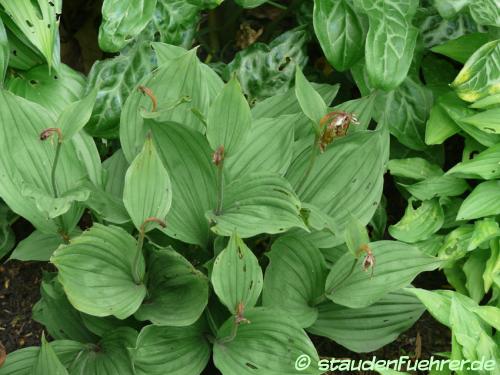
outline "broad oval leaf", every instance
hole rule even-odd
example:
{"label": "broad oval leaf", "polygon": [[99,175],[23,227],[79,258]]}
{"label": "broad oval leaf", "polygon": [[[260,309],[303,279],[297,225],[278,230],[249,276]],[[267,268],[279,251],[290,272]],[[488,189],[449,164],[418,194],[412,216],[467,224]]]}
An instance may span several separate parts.
{"label": "broad oval leaf", "polygon": [[389,226],[389,232],[391,236],[400,241],[411,243],[426,240],[440,229],[444,223],[444,212],[438,199],[427,200],[422,202],[418,207],[414,208],[414,200],[410,199],[404,215],[396,224]]}
{"label": "broad oval leaf", "polygon": [[[51,258],[51,262],[55,264],[59,272],[59,280],[63,286],[69,300],[78,310],[91,315],[103,317],[113,315],[120,319],[124,319],[136,312],[146,295],[146,287],[142,284],[135,284],[133,276],[133,261],[138,250],[135,239],[122,229],[117,227],[95,224],[92,228],[73,240],[67,245],[63,245],[57,249]],[[139,267],[139,278],[143,280],[145,272],[144,261],[141,253]]]}
{"label": "broad oval leaf", "polygon": [[434,177],[439,176],[443,174],[443,172],[439,166],[432,163],[425,159],[418,157],[401,159],[396,159],[390,160],[387,164],[387,168],[391,175],[399,177],[409,178],[415,180],[419,181],[424,180],[430,177]]}
{"label": "broad oval leaf", "polygon": [[228,308],[231,313],[236,314],[242,309],[251,309],[256,303],[262,290],[263,284],[263,277],[261,268],[257,259],[253,253],[235,233],[231,237],[227,246],[217,257],[214,263],[211,275],[211,280],[215,292],[224,305]]}
{"label": "broad oval leaf", "polygon": [[442,176],[430,177],[426,179],[410,185],[403,185],[413,196],[422,201],[429,200],[438,197],[452,197],[461,195],[470,187],[465,180],[449,176],[444,175]]}
{"label": "broad oval leaf", "polygon": [[366,13],[369,19],[369,29],[366,40],[365,51],[368,75],[373,86],[387,91],[395,88],[401,84],[407,76],[412,60],[418,34],[418,29],[412,25],[412,19],[416,12],[418,5],[418,0],[360,0],[358,2]]}
{"label": "broad oval leaf", "polygon": [[131,351],[135,370],[137,375],[200,375],[210,359],[211,347],[204,334],[202,324],[196,324],[188,327],[165,327],[150,325],[143,328],[139,334],[135,347]]}
{"label": "broad oval leaf", "polygon": [[500,93],[500,71],[499,67],[500,55],[500,39],[485,44],[470,57],[460,72],[451,85],[455,90],[458,96],[462,99],[469,102],[474,102],[489,95]]}
{"label": "broad oval leaf", "polygon": [[463,161],[464,162],[459,163],[450,169],[446,174],[449,175],[461,178],[482,179],[487,180],[491,180],[500,178],[500,143],[481,152],[472,159]]}
{"label": "broad oval leaf", "polygon": [[187,326],[193,324],[200,316],[208,303],[208,281],[205,275],[196,269],[183,257],[172,249],[152,250],[148,261],[147,296],[139,309],[134,316],[139,320],[143,321],[148,320],[157,325],[174,326]]}
{"label": "broad oval leaf", "polygon": [[46,234],[36,230],[23,240],[19,242],[10,257],[10,259],[15,259],[23,261],[48,261],[53,253],[63,242],[62,237],[58,234]]}
{"label": "broad oval leaf", "polygon": [[124,204],[136,228],[146,232],[156,227],[155,223],[146,223],[147,219],[154,218],[164,221],[172,204],[172,190],[170,177],[161,160],[153,144],[151,137],[147,137],[142,150],[136,157],[126,172],[123,194],[123,198]]}
{"label": "broad oval leaf", "polygon": [[265,274],[263,296],[263,305],[281,310],[296,321],[302,327],[309,327],[315,322],[318,316],[318,310],[314,303],[324,292],[324,284],[326,279],[327,269],[326,263],[321,252],[309,241],[297,235],[281,237],[272,244],[271,252],[267,255],[270,261]]}
{"label": "broad oval leaf", "polygon": [[170,122],[159,123],[152,121],[151,128],[156,148],[166,168],[171,175],[172,187],[172,205],[167,217],[167,227],[165,231],[169,236],[188,243],[203,245],[207,243],[209,235],[209,224],[205,216],[206,211],[215,207],[216,203],[216,186],[215,169],[210,159],[211,152],[206,138],[200,133],[187,128],[182,125]]}
{"label": "broad oval leaf", "polygon": [[104,0],[102,7],[102,22],[99,31],[99,47],[103,50],[109,52],[118,52],[139,34],[146,26],[153,16],[156,6],[156,0]]}
{"label": "broad oval leaf", "polygon": [[457,220],[469,220],[487,216],[491,216],[500,214],[500,181],[496,180],[494,181],[487,181],[482,183],[475,187],[469,195],[464,201],[457,215]]}
{"label": "broad oval leaf", "polygon": [[400,290],[388,294],[372,305],[367,307],[354,309],[328,302],[324,302],[318,306],[318,320],[306,330],[313,334],[327,337],[352,351],[366,353],[374,351],[393,341],[403,332],[410,328],[419,318],[426,309],[413,294],[404,290]]}
{"label": "broad oval leaf", "polygon": [[233,77],[215,99],[211,105],[208,113],[206,135],[212,149],[215,150],[222,146],[224,147],[224,156],[230,156],[237,153],[242,145],[245,141],[251,126],[252,120],[250,109],[237,80]]}
{"label": "broad oval leaf", "polygon": [[364,54],[365,29],[362,17],[353,7],[348,0],[315,0],[314,5],[314,13],[313,17],[315,33],[318,39],[328,61],[334,68],[340,71],[344,71],[351,68]]}
{"label": "broad oval leaf", "polygon": [[353,308],[364,308],[376,302],[389,293],[408,286],[419,273],[436,269],[443,262],[436,258],[421,253],[416,247],[396,241],[379,241],[369,244],[375,258],[375,264],[373,275],[364,271],[362,266],[349,252],[341,257],[333,266],[327,278],[325,288],[327,297],[337,304]]}
{"label": "broad oval leaf", "polygon": [[244,176],[239,180],[235,180],[225,187],[221,214],[217,215],[213,210],[207,211],[206,216],[212,224],[211,230],[218,235],[229,236],[236,231],[243,239],[263,233],[274,234],[284,232],[291,228],[306,228],[300,215],[301,203],[287,180],[278,175],[266,173],[255,173]]}
{"label": "broad oval leaf", "polygon": [[[296,322],[279,310],[263,308],[256,308],[245,313],[245,317],[251,323],[239,325],[235,337],[231,340],[235,322],[234,318],[230,318],[219,330],[214,348],[214,362],[217,368],[225,375],[236,374],[247,375],[259,373],[264,373],[270,375],[295,374],[317,374],[321,373],[315,365],[319,360],[317,352],[309,338]],[[301,355],[307,355],[311,360],[311,366],[301,371],[294,365]]]}

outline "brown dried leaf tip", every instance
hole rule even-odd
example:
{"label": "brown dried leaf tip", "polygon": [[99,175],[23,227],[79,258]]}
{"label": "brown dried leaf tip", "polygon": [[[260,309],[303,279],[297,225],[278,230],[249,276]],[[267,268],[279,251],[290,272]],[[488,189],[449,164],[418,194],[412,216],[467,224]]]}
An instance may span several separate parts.
{"label": "brown dried leaf tip", "polygon": [[40,133],[40,140],[43,141],[47,140],[49,138],[55,133],[58,135],[58,142],[61,143],[62,143],[63,137],[62,132],[60,128],[47,128]]}
{"label": "brown dried leaf tip", "polygon": [[218,166],[223,162],[224,158],[224,146],[222,145],[217,148],[212,157],[212,162],[216,165],[214,166]]}
{"label": "brown dried leaf tip", "polygon": [[319,142],[319,147],[321,152],[325,151],[327,146],[336,138],[345,136],[349,128],[350,124],[359,124],[358,118],[354,113],[350,113],[341,111],[334,111],[329,113],[322,118],[320,122],[320,126],[322,131]]}
{"label": "brown dried leaf tip", "polygon": [[242,323],[248,324],[250,321],[244,317],[244,306],[242,302],[240,302],[237,307],[235,319],[235,323],[238,325]]}

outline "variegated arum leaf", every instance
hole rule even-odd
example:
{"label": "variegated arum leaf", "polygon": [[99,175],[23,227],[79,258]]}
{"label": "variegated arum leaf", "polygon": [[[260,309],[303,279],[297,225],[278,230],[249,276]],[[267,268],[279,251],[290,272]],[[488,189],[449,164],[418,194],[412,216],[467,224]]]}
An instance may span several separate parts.
{"label": "variegated arum leaf", "polygon": [[154,228],[159,223],[149,222],[146,220],[154,218],[163,222],[165,221],[172,203],[172,185],[169,174],[163,165],[154,145],[151,137],[147,137],[142,150],[136,157],[131,164],[126,173],[123,194],[123,200],[126,208],[134,224],[137,229],[146,232]]}
{"label": "variegated arum leaf", "polygon": [[500,5],[497,0],[476,0],[470,2],[469,9],[472,17],[478,25],[484,25],[496,27],[500,27]]}
{"label": "variegated arum leaf", "polygon": [[366,33],[364,16],[355,10],[350,0],[315,0],[314,5],[314,29],[323,51],[330,64],[336,69],[340,71],[344,71],[350,68],[363,56]]}
{"label": "variegated arum leaf", "polygon": [[[73,306],[82,312],[92,315],[101,317],[113,315],[119,318],[124,319],[136,312],[146,295],[146,288],[144,284],[135,284],[133,273],[133,262],[137,252],[141,251],[137,246],[135,239],[124,230],[117,227],[95,224],[92,228],[73,240],[69,244],[60,246],[51,257],[51,261],[57,268],[59,272],[58,278],[63,286],[69,300]],[[145,272],[144,258],[139,254],[139,278],[143,280]]]}
{"label": "variegated arum leaf", "polygon": [[416,276],[422,272],[431,271],[439,267],[442,262],[438,259],[421,253],[416,247],[396,241],[379,241],[368,244],[375,259],[375,263],[372,275],[370,270],[365,271],[363,265],[354,258],[350,253],[346,253],[333,265],[327,278],[325,288],[326,296],[332,301],[337,304],[352,308],[364,308],[376,302],[389,293],[400,289],[409,285]]}
{"label": "variegated arum leaf", "polygon": [[263,295],[263,306],[279,309],[295,320],[300,326],[305,328],[311,326],[318,317],[318,309],[315,305],[317,301],[323,294],[327,271],[326,263],[320,250],[311,242],[298,235],[289,235],[280,238],[273,243],[271,252],[267,255],[270,261],[265,273]]}
{"label": "variegated arum leaf", "polygon": [[205,275],[196,269],[181,255],[171,249],[153,250],[148,259],[147,297],[139,309],[134,315],[138,320],[144,321],[148,320],[157,325],[170,326],[187,326],[193,324],[200,316],[208,303],[208,281]]}
{"label": "variegated arum leaf", "polygon": [[237,315],[243,310],[247,310],[254,307],[261,293],[263,285],[263,275],[257,258],[236,233],[231,236],[227,247],[219,254],[215,260],[211,276],[211,281],[215,292],[221,301],[228,309],[232,314]]}

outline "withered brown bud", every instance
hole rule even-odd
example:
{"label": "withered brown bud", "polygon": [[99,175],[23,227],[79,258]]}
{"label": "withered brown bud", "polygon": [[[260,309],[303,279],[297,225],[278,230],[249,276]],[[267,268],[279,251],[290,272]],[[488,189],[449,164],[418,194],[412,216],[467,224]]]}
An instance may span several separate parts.
{"label": "withered brown bud", "polygon": [[222,145],[218,147],[214,153],[212,158],[212,162],[217,166],[218,166],[223,162],[224,158],[224,146]]}
{"label": "withered brown bud", "polygon": [[373,276],[375,265],[376,262],[375,257],[371,249],[368,245],[363,245],[360,250],[364,251],[366,255],[364,259],[363,260],[362,267],[365,272],[371,269],[371,277]]}
{"label": "withered brown bud", "polygon": [[359,124],[356,114],[346,112],[338,111],[334,111],[324,116],[320,121],[321,132],[322,131],[319,141],[319,147],[321,152],[325,151],[327,146],[336,138],[345,136],[348,130],[351,123],[355,124]]}
{"label": "withered brown bud", "polygon": [[156,98],[153,92],[150,88],[140,85],[139,87],[138,85],[138,90],[149,97],[152,103],[152,107],[151,112],[156,112],[156,111],[158,107],[158,103]]}
{"label": "withered brown bud", "polygon": [[63,137],[62,132],[60,128],[47,128],[40,133],[40,140],[44,141],[51,137],[55,132],[58,136],[58,142],[61,143],[63,139]]}
{"label": "withered brown bud", "polygon": [[244,323],[246,324],[250,323],[250,321],[244,317],[244,306],[242,302],[240,302],[237,307],[237,309],[235,319],[235,323],[238,324]]}

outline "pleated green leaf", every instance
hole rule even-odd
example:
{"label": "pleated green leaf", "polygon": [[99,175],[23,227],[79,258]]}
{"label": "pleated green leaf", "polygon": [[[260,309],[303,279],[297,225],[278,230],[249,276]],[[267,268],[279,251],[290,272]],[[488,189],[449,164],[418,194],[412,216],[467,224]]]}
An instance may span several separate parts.
{"label": "pleated green leaf", "polygon": [[469,187],[467,182],[462,179],[444,175],[445,176],[430,177],[411,185],[400,184],[415,197],[421,201],[428,200],[438,197],[452,197],[462,195]]}
{"label": "pleated green leaf", "polygon": [[235,180],[225,187],[223,201],[223,209],[220,215],[215,214],[213,210],[207,211],[207,217],[213,225],[210,229],[218,235],[229,236],[236,231],[243,239],[263,233],[275,234],[284,232],[292,228],[306,228],[300,214],[301,204],[288,181],[278,175],[263,173],[248,174],[240,180]]}
{"label": "pleated green leaf", "polygon": [[223,304],[228,308],[231,313],[236,314],[241,305],[244,309],[251,309],[256,303],[262,290],[263,284],[263,275],[258,261],[253,253],[238,236],[237,234],[233,234],[230,239],[228,245],[217,257],[214,263],[211,275],[211,281],[215,292]]}
{"label": "pleated green leaf", "polygon": [[152,122],[151,128],[156,148],[163,162],[171,177],[172,187],[172,205],[167,217],[167,227],[165,231],[169,236],[189,243],[203,245],[207,243],[209,235],[209,224],[205,216],[206,211],[216,206],[216,187],[215,168],[211,162],[211,151],[205,137],[201,134],[178,124],[169,122],[163,123]]}
{"label": "pleated green leaf", "polygon": [[46,234],[36,230],[26,238],[18,243],[17,247],[14,250],[9,259],[15,259],[23,261],[48,261],[57,247],[63,243],[63,240],[61,236],[57,234]]}
{"label": "pleated green leaf", "polygon": [[315,0],[314,15],[313,17],[315,33],[318,39],[328,61],[334,68],[340,71],[344,71],[350,68],[362,57],[364,52],[365,30],[364,23],[361,15],[355,11],[350,2],[346,0]]}
{"label": "pleated green leaf", "polygon": [[416,247],[396,241],[380,241],[369,244],[375,258],[375,265],[373,275],[370,270],[364,271],[361,262],[354,263],[354,258],[349,252],[340,258],[331,269],[327,279],[325,288],[327,297],[335,303],[341,305],[352,308],[364,308],[376,302],[389,293],[408,286],[419,273],[433,270],[439,267],[442,262],[438,259],[421,253]]}
{"label": "pleated green leaf", "polygon": [[206,135],[212,149],[215,150],[222,146],[224,147],[224,156],[230,156],[237,153],[246,139],[252,123],[252,119],[249,106],[242,92],[238,81],[233,77],[215,99],[211,105],[208,113]]}
{"label": "pleated green leaf", "polygon": [[[236,155],[227,158],[224,162],[224,168],[229,171],[231,180],[242,178],[249,174],[257,172],[266,172],[284,175],[292,160],[294,132],[293,125],[298,116],[296,115],[285,115],[275,118],[261,118],[254,121],[246,141]],[[280,149],[280,153],[275,151]]]}
{"label": "pleated green leaf", "polygon": [[195,325],[184,327],[163,327],[150,325],[142,329],[138,337],[135,347],[131,350],[135,369],[137,375],[200,375],[210,359],[211,347],[204,334],[203,327],[200,323]]}
{"label": "pleated green leaf", "polygon": [[62,9],[62,0],[56,0],[52,1],[38,0],[33,1],[25,0],[16,1],[2,0],[0,2],[6,13],[15,24],[22,34],[26,38],[42,53],[48,64],[50,70],[52,66],[57,70],[60,64],[58,50],[58,36],[59,20]]}
{"label": "pleated green leaf", "polygon": [[116,375],[135,375],[129,348],[134,348],[137,337],[137,332],[129,327],[123,327],[109,333],[95,345],[88,345],[79,355],[77,360],[73,362],[69,368],[70,374]]}
{"label": "pleated green leaf", "polygon": [[[217,368],[225,375],[237,374],[246,375],[261,373],[271,375],[296,374],[318,374],[322,373],[316,366],[319,360],[317,352],[309,338],[295,321],[279,310],[263,308],[256,308],[245,313],[245,317],[251,323],[239,325],[236,337],[232,340],[228,340],[232,335],[235,320],[231,317],[219,330],[214,348],[214,362]],[[302,355],[307,355],[311,360],[311,365],[302,371],[295,366],[297,359]]]}
{"label": "pleated green leaf", "polygon": [[457,164],[446,173],[448,175],[463,178],[478,179],[491,180],[500,178],[500,143],[487,149],[474,156],[474,158]]}
{"label": "pleated green leaf", "polygon": [[[135,239],[122,229],[117,227],[95,224],[92,228],[73,240],[70,244],[59,247],[51,257],[51,261],[59,270],[59,280],[63,286],[69,300],[76,309],[88,314],[101,317],[113,315],[120,319],[124,319],[136,312],[146,295],[146,287],[142,284],[135,284],[133,277],[133,262],[138,250]],[[139,264],[139,278],[143,279],[145,274],[144,259]]]}
{"label": "pleated green leaf", "polygon": [[415,158],[400,159],[396,159],[390,160],[387,164],[387,168],[391,175],[395,176],[400,177],[408,178],[420,181],[420,180],[424,180],[430,177],[435,177],[444,174],[440,167],[436,165],[431,163],[427,160],[419,157],[413,157]]}
{"label": "pleated green leaf", "polygon": [[7,69],[9,61],[9,42],[7,36],[6,30],[2,20],[0,18],[0,82],[3,82]]}
{"label": "pleated green leaf", "polygon": [[327,272],[327,266],[322,254],[313,244],[297,235],[281,237],[273,243],[271,250],[267,255],[270,261],[265,274],[263,296],[263,305],[281,310],[296,321],[302,327],[309,327],[315,322],[318,316],[318,309],[315,305],[315,301],[324,293],[324,288]]}
{"label": "pleated green leaf", "polygon": [[300,67],[297,67],[295,74],[295,93],[300,106],[304,114],[313,122],[315,127],[319,127],[320,121],[327,112],[327,106],[318,92],[311,85],[304,75]]}
{"label": "pleated green leaf", "polygon": [[413,199],[410,199],[407,206],[404,216],[396,224],[389,226],[389,232],[391,236],[400,241],[411,243],[425,240],[438,231],[442,226],[444,222],[444,213],[438,199],[427,200],[422,202],[418,207],[414,207],[415,204]]}
{"label": "pleated green leaf", "polygon": [[39,65],[33,68],[28,71],[9,76],[6,81],[5,85],[7,89],[17,95],[40,104],[57,116],[71,103],[81,98],[83,94],[85,82],[85,78],[81,73],[77,72],[64,64],[61,64],[58,71],[49,74],[47,65]]}
{"label": "pleated green leaf", "polygon": [[[140,231],[147,218],[156,218],[164,222],[172,203],[172,190],[170,177],[161,160],[153,144],[151,137],[147,137],[143,149],[136,157],[126,172],[123,195],[123,200],[126,208],[136,228]],[[143,227],[146,232],[154,228],[158,224],[152,223],[148,223]]]}
{"label": "pleated green leaf", "polygon": [[494,108],[462,119],[463,122],[470,124],[476,127],[485,132],[489,133],[500,134],[500,108]]}
{"label": "pleated green leaf", "polygon": [[457,215],[457,220],[469,220],[483,217],[496,215],[500,214],[500,181],[495,180],[493,181],[487,181],[482,183],[475,187],[469,195],[464,201]]}
{"label": "pleated green leaf", "polygon": [[[373,215],[381,199],[385,169],[385,164],[388,158],[388,133],[384,131],[360,131],[334,141],[323,154],[318,155],[314,166],[304,182],[297,191],[301,201],[313,204],[332,217],[337,224],[339,232],[342,233],[346,224],[352,215],[359,219],[362,224],[367,224]],[[291,165],[287,174],[287,178],[296,189],[298,187],[310,162],[310,150],[301,153]],[[370,155],[369,159],[365,155]]]}
{"label": "pleated green leaf", "polygon": [[32,375],[68,375],[68,372],[59,359],[56,354],[54,350],[48,343],[44,336],[42,336],[41,347],[37,358],[32,370]]}
{"label": "pleated green leaf", "polygon": [[451,85],[461,99],[470,102],[474,102],[489,95],[500,93],[500,70],[499,66],[500,54],[500,40],[496,40],[485,44],[470,57],[460,72]]}
{"label": "pleated green leaf", "polygon": [[[208,111],[209,101],[209,92],[207,80],[203,79],[203,73],[200,62],[196,56],[196,50],[192,50],[179,57],[171,60],[143,79],[139,84],[152,91],[158,104],[158,120],[165,121],[174,121],[196,130],[204,130],[204,123],[193,113],[193,109],[205,115]],[[130,163],[141,150],[145,140],[147,129],[144,124],[143,113],[151,111],[153,105],[151,99],[137,88],[129,96],[123,108],[120,123],[120,139],[123,151],[127,159]],[[169,82],[168,88],[164,83]]]}
{"label": "pleated green leaf", "polygon": [[109,52],[118,52],[130,42],[143,30],[152,18],[156,7],[156,0],[104,0],[102,7],[102,22],[99,31],[99,47],[103,50]]}
{"label": "pleated green leaf", "polygon": [[134,316],[139,320],[143,321],[148,320],[157,325],[174,326],[187,326],[193,324],[200,316],[208,303],[208,280],[204,274],[197,270],[183,257],[172,249],[153,250],[148,260],[148,275],[147,284],[148,296]]}
{"label": "pleated green leaf", "polygon": [[369,29],[366,40],[365,51],[367,70],[370,81],[373,86],[387,91],[395,88],[401,84],[407,76],[412,60],[418,34],[418,29],[412,25],[412,19],[418,7],[418,0],[361,0],[357,1],[369,18]]}
{"label": "pleated green leaf", "polygon": [[395,340],[403,332],[410,328],[419,318],[426,309],[413,294],[407,291],[399,290],[388,294],[372,305],[364,308],[349,308],[329,302],[324,302],[317,307],[319,312],[317,321],[306,330],[313,334],[327,337],[332,340],[352,351],[366,353],[374,351]]}

